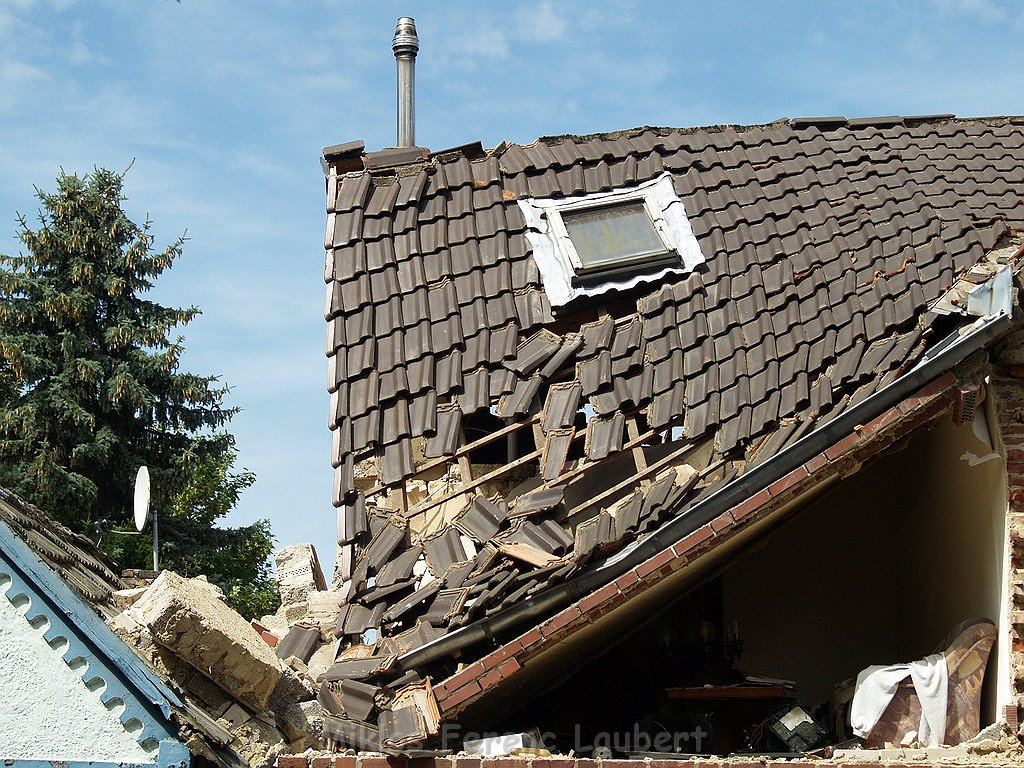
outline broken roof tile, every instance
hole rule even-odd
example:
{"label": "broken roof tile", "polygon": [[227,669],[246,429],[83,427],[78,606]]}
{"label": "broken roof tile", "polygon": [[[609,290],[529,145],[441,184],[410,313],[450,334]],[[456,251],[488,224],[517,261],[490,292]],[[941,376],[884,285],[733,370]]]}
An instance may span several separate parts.
{"label": "broken roof tile", "polygon": [[432,574],[438,577],[442,576],[451,564],[468,560],[468,554],[465,550],[458,531],[454,528],[448,528],[422,542],[427,564]]}
{"label": "broken roof tile", "polygon": [[396,516],[389,517],[386,523],[372,538],[363,553],[368,564],[374,573],[378,573],[398,546],[404,540],[406,533],[406,526],[405,521]]}
{"label": "broken roof tile", "polygon": [[545,329],[542,329],[518,346],[516,357],[506,364],[508,368],[524,377],[528,375],[538,368],[560,349],[562,340],[559,336]]}
{"label": "broken roof tile", "polygon": [[465,510],[452,521],[455,526],[478,543],[483,544],[492,538],[506,518],[508,513],[508,507],[504,500],[499,497],[488,498],[478,494],[472,500]]}
{"label": "broken roof tile", "polygon": [[585,450],[588,460],[597,461],[621,450],[625,425],[625,418],[623,412],[617,412],[605,417],[595,416],[588,421]]}
{"label": "broken roof tile", "polygon": [[544,445],[541,463],[541,476],[547,482],[552,481],[560,476],[566,463],[571,446],[576,434],[574,426],[566,429],[556,429],[549,431]]}
{"label": "broken roof tile", "polygon": [[340,696],[345,715],[354,720],[367,721],[375,708],[374,699],[380,689],[378,686],[365,683],[352,679],[342,679],[337,683],[340,690]]}
{"label": "broken roof tile", "polygon": [[549,566],[559,560],[555,555],[551,554],[529,544],[518,542],[506,542],[501,545],[500,550],[501,553],[526,563],[535,567],[541,568]]}
{"label": "broken roof tile", "polygon": [[527,414],[533,406],[534,399],[539,391],[542,381],[538,374],[526,379],[521,379],[517,381],[512,392],[501,397],[496,409],[497,415],[503,418],[510,418]]}
{"label": "broken roof tile", "polygon": [[388,656],[336,661],[321,677],[320,681],[338,681],[346,679],[359,680],[365,680],[385,672],[392,667],[397,658],[394,654]]}
{"label": "broken roof tile", "polygon": [[387,587],[406,580],[412,576],[414,566],[423,553],[421,546],[413,546],[393,556],[378,571],[375,582],[377,587]]}
{"label": "broken roof tile", "polygon": [[441,589],[431,602],[427,610],[422,617],[424,621],[436,627],[443,626],[460,611],[467,598],[469,592],[467,588]]}
{"label": "broken roof tile", "polygon": [[542,429],[546,432],[556,429],[563,429],[574,424],[582,393],[582,387],[579,382],[573,381],[564,383],[551,385],[541,412],[541,421]]}
{"label": "broken roof tile", "polygon": [[323,733],[327,740],[350,748],[378,752],[382,749],[378,728],[365,723],[325,714]]}
{"label": "broken roof tile", "polygon": [[462,422],[462,413],[455,402],[438,406],[436,414],[436,433],[426,439],[424,453],[429,459],[452,454],[457,450]]}
{"label": "broken roof tile", "polygon": [[582,392],[586,397],[598,392],[612,383],[612,359],[609,350],[599,351],[595,356],[577,363],[577,379],[582,383]]}
{"label": "broken roof tile", "polygon": [[409,611],[433,597],[441,588],[442,583],[440,579],[434,579],[410,595],[395,603],[386,610],[383,616],[384,620],[391,622],[401,618]]}
{"label": "broken roof tile", "polygon": [[291,626],[285,636],[275,648],[278,658],[285,660],[293,656],[300,659],[304,663],[308,662],[320,640],[320,628],[316,625],[299,622]]}
{"label": "broken roof tile", "polygon": [[510,506],[509,517],[513,518],[531,515],[549,510],[561,504],[564,498],[565,490],[563,486],[553,488],[543,488],[525,493],[514,500]]}

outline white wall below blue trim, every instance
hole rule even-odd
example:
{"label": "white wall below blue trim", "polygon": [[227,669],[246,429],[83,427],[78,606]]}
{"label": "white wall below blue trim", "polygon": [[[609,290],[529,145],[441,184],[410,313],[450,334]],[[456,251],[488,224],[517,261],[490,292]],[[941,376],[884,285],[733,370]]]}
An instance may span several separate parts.
{"label": "white wall below blue trim", "polygon": [[87,669],[89,661],[81,656],[64,660],[61,649],[51,648],[44,636],[48,623],[43,619],[40,626],[34,626],[24,617],[32,598],[11,588],[13,582],[0,573],[0,649],[0,694],[5,702],[3,715],[0,719],[0,758],[149,763],[155,758],[143,748],[128,729],[137,723],[141,731],[141,721],[123,723],[118,718],[126,704],[115,698],[104,703],[100,697],[104,684],[101,678],[92,678]]}

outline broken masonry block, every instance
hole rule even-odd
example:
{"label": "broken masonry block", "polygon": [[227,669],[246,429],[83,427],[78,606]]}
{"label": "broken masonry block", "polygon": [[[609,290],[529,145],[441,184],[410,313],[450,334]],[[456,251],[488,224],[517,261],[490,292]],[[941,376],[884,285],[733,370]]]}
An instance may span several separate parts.
{"label": "broken masonry block", "polygon": [[294,604],[305,604],[308,594],[315,591],[327,589],[314,546],[306,543],[283,547],[274,553],[276,572],[276,579],[279,589],[282,606],[290,606]]}
{"label": "broken masonry block", "polygon": [[147,587],[139,587],[129,589],[119,590],[111,593],[111,599],[115,607],[120,611],[124,611],[133,605],[146,591]]}
{"label": "broken masonry block", "polygon": [[321,641],[330,641],[334,639],[334,633],[335,625],[341,612],[342,594],[337,590],[332,590],[310,592],[307,597],[307,605],[305,621],[318,627],[320,631]]}
{"label": "broken masonry block", "polygon": [[185,579],[170,571],[164,571],[129,610],[150,632],[154,640],[191,667],[211,679],[235,699],[257,711],[264,709],[281,676],[281,666],[275,653],[244,618],[221,601],[209,584],[193,579]]}

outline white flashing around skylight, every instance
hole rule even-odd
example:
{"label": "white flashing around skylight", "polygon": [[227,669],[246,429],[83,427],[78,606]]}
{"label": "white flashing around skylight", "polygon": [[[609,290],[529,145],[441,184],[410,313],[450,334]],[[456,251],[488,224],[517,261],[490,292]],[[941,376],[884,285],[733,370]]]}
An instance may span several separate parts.
{"label": "white flashing around skylight", "polygon": [[[631,187],[593,194],[551,199],[521,198],[518,202],[527,223],[527,235],[549,302],[553,307],[562,306],[579,297],[598,295],[617,290],[628,290],[641,283],[655,281],[669,274],[686,274],[705,261],[681,201],[675,191],[670,173],[665,172],[659,177]],[[611,205],[632,200],[643,201],[657,231],[668,249],[679,255],[679,263],[643,271],[643,262],[637,260],[637,273],[611,275],[597,282],[590,280],[584,286],[577,281],[576,252],[561,220],[561,213],[606,204]]]}
{"label": "white flashing around skylight", "polygon": [[1012,314],[1012,274],[1009,266],[1003,264],[988,281],[975,287],[969,292],[967,310],[969,314],[977,316],[990,316],[998,314]]}

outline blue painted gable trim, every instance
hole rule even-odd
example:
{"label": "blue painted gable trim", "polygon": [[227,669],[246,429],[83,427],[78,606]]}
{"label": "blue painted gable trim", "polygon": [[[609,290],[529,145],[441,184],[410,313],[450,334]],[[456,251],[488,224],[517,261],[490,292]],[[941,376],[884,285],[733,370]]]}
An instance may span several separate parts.
{"label": "blue painted gable trim", "polygon": [[[37,558],[27,544],[0,518],[0,568],[9,575],[12,583],[7,591],[8,597],[24,595],[31,604],[25,615],[29,623],[50,623],[43,636],[55,651],[69,662],[81,657],[88,662],[85,683],[100,677],[105,687],[99,699],[105,703],[116,697],[126,704],[120,720],[127,725],[134,719],[142,728],[135,736],[143,747],[156,750],[156,765],[160,768],[186,768],[192,763],[188,750],[177,737],[177,727],[171,720],[171,706],[182,706],[183,702],[124,644],[93,610],[58,576]],[[16,764],[24,766],[37,763],[52,768],[49,762],[18,760]],[[80,765],[102,765],[98,763],[80,763]]]}
{"label": "blue painted gable trim", "polygon": [[[153,768],[153,764],[119,763],[96,761],[64,761],[54,762],[43,760],[15,759],[6,759],[2,761],[5,768],[53,768],[57,767],[62,768]],[[157,764],[162,768],[187,768],[190,759],[187,749],[179,743],[178,745],[184,752],[178,756],[180,762],[169,753],[165,761],[163,747]]]}

